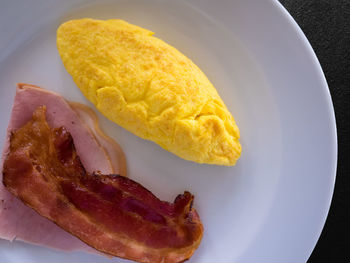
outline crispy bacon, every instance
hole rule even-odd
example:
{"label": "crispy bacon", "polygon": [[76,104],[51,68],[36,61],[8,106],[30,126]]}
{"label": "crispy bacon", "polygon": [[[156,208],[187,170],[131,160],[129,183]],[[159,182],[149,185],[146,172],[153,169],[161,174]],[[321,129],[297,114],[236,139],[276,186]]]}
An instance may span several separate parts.
{"label": "crispy bacon", "polygon": [[203,227],[196,211],[192,207],[193,195],[188,192],[178,196],[173,203],[161,201],[149,191],[133,180],[117,175],[90,174],[86,172],[75,150],[73,140],[68,131],[63,127],[52,129],[48,126],[45,117],[45,106],[39,108],[34,112],[32,120],[11,135],[10,144],[10,151],[4,163],[3,182],[9,191],[41,215],[49,219],[87,244],[104,253],[141,262],[181,262],[191,257],[201,240],[203,232]]}

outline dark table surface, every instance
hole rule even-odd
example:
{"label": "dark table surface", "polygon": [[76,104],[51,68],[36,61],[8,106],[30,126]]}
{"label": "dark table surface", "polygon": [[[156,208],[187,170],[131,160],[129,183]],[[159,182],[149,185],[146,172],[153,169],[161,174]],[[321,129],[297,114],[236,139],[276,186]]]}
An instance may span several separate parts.
{"label": "dark table surface", "polygon": [[350,0],[279,0],[294,18],[301,28],[310,42],[321,64],[327,80],[332,98],[336,116],[338,139],[338,163],[336,183],[331,208],[325,225],[320,238],[308,262],[308,263],[329,262],[339,262],[343,263],[350,262],[350,160],[350,153],[346,151],[350,146]]}

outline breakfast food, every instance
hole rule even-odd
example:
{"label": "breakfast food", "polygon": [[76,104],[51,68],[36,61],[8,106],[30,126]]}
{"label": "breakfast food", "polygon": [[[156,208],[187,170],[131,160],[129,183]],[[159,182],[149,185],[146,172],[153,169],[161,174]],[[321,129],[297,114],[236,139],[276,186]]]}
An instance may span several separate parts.
{"label": "breakfast food", "polygon": [[[106,135],[100,136],[96,129],[96,121],[90,120],[88,115],[84,115],[82,110],[78,112],[74,110],[65,99],[56,93],[32,85],[24,84],[19,84],[17,88],[12,111],[1,161],[1,166],[9,152],[10,138],[12,132],[18,129],[30,120],[35,109],[42,105],[47,105],[46,115],[48,124],[52,127],[59,127],[64,126],[69,130],[73,137],[76,150],[87,172],[92,173],[98,168],[99,171],[106,174],[113,173],[126,175],[125,158],[123,154],[116,143],[112,144]],[[78,250],[92,253],[96,253],[96,250],[90,247],[72,235],[68,233],[49,220],[41,216],[25,205],[6,190],[2,183],[0,183],[0,238],[8,240],[21,240],[26,242],[54,248],[66,251],[73,251]],[[108,145],[113,147],[109,148],[101,146]],[[0,172],[0,179],[2,182],[2,172]],[[95,125],[88,125],[91,123]]]}
{"label": "breakfast food", "polygon": [[[33,87],[27,87],[32,92],[37,92],[33,99],[28,95],[21,98],[35,101],[31,104],[27,102],[27,106],[33,108],[32,115],[26,122],[15,129],[9,129],[9,142],[3,156],[2,182],[9,192],[38,213],[51,221],[95,249],[102,253],[134,260],[140,262],[150,262],[155,263],[166,262],[171,263],[182,262],[192,256],[199,245],[203,234],[203,227],[196,211],[192,206],[194,196],[188,192],[177,196],[173,204],[161,201],[149,191],[133,180],[110,172],[114,167],[108,167],[108,161],[103,165],[107,165],[105,175],[99,167],[92,168],[93,164],[89,166],[90,172],[84,166],[83,159],[78,154],[78,148],[75,148],[75,138],[66,127],[53,125],[61,122],[60,117],[67,118],[58,112],[65,111],[70,114],[68,103],[55,94]],[[72,126],[66,123],[76,134],[82,135],[84,131],[79,120],[71,113],[73,121],[69,120]],[[9,128],[19,121],[14,116],[18,116],[22,104],[15,103]],[[37,106],[36,98],[41,95],[52,100],[44,100],[51,103]],[[85,155],[85,160],[94,163],[92,157],[95,153],[90,151]],[[15,99],[18,103],[19,94],[24,88],[20,86]],[[85,151],[90,150],[83,145]],[[59,104],[65,106],[60,109]],[[37,225],[38,230],[42,226]]]}
{"label": "breakfast food", "polygon": [[57,33],[57,46],[64,65],[81,91],[96,107],[105,116],[133,133],[145,139],[152,140],[165,149],[185,159],[201,163],[224,165],[234,165],[241,154],[241,146],[239,142],[239,130],[232,116],[214,87],[200,69],[189,59],[177,50],[154,36],[152,32],[121,20],[109,20],[105,21],[89,19],[67,21],[59,27]]}

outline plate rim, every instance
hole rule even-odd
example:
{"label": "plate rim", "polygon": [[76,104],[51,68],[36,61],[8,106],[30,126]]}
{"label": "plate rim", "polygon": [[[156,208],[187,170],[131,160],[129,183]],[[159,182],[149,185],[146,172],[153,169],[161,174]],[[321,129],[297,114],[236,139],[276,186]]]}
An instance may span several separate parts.
{"label": "plate rim", "polygon": [[282,4],[282,3],[277,0],[270,0],[283,14],[293,28],[301,38],[304,45],[307,49],[313,64],[317,72],[319,79],[322,83],[322,94],[326,97],[327,105],[327,112],[330,114],[326,117],[330,118],[331,127],[328,127],[331,129],[333,136],[329,140],[332,144],[332,152],[331,156],[333,157],[330,163],[331,168],[333,171],[329,178],[331,182],[328,189],[328,202],[324,208],[325,215],[320,221],[318,235],[316,236],[314,246],[309,249],[308,255],[308,259],[309,259],[317,244],[325,225],[330,211],[335,189],[335,184],[337,175],[338,155],[338,140],[336,120],[334,105],[327,80],[322,68],[322,66],[311,44],[303,31],[294,18]]}
{"label": "plate rim", "polygon": [[301,39],[308,52],[312,63],[319,79],[322,83],[322,95],[326,97],[327,104],[327,108],[328,116],[331,125],[330,128],[333,136],[328,139],[332,145],[332,152],[331,156],[333,157],[329,165],[333,171],[329,178],[328,178],[331,182],[328,189],[328,203],[324,205],[325,216],[319,220],[320,224],[318,234],[315,238],[315,242],[313,246],[309,249],[308,258],[310,256],[315,247],[324,227],[331,207],[332,199],[334,193],[334,189],[336,180],[337,165],[338,159],[338,142],[336,121],[334,108],[330,91],[326,78],[323,72],[322,67],[310,43],[306,37],[302,30],[294,19],[285,8],[278,0],[268,0],[283,13],[283,17],[287,19],[290,24]]}

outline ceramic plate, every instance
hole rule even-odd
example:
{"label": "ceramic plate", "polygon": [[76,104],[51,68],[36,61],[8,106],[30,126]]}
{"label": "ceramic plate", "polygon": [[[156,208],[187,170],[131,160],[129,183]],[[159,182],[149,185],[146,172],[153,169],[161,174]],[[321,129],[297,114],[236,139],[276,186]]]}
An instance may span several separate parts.
{"label": "ceramic plate", "polygon": [[[172,201],[176,195],[187,189],[195,195],[195,206],[201,216],[205,229],[204,237],[199,248],[189,262],[193,263],[306,262],[319,237],[327,215],[334,186],[336,166],[336,130],[333,108],[328,88],[320,66],[312,49],[302,32],[290,16],[276,0],[258,0],[212,1],[208,0],[172,1],[156,0],[148,1],[134,0],[92,1],[16,0],[0,2],[0,116],[1,120],[0,139],[3,144],[15,90],[15,83],[20,82],[34,84],[58,92],[70,100],[78,101],[91,106],[82,95],[63,66],[56,49],[55,36],[58,25],[68,19],[88,17],[102,19],[119,18],[154,31],[156,36],[174,46],[194,61],[205,73],[212,82],[236,119],[241,132],[242,156],[235,167],[223,167],[197,164],[180,159],[151,142],[140,139],[99,115],[102,128],[121,145],[126,153],[130,177],[141,183],[162,199]],[[120,259],[110,259],[81,252],[66,253],[23,243],[19,241],[10,242],[2,240],[0,244],[0,262],[85,262],[127,262]]]}

